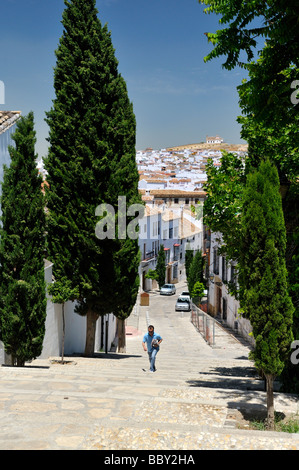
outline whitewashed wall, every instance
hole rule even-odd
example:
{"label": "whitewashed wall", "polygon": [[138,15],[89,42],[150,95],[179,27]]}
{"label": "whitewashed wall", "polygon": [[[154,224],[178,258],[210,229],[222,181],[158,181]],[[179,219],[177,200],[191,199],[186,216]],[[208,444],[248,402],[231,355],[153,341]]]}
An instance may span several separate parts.
{"label": "whitewashed wall", "polygon": [[[58,304],[53,304],[49,295],[47,295],[47,312],[45,325],[46,329],[43,344],[42,354],[39,357],[43,359],[50,357],[56,357],[61,356],[62,348],[62,335],[63,331],[62,312],[62,306]],[[86,326],[86,318],[79,315],[74,311],[75,303],[68,301],[65,305],[65,333],[64,354],[67,355],[84,353],[85,348]],[[109,321],[108,336],[108,351],[110,350],[116,334],[116,320],[113,314],[109,314],[104,316],[104,326],[106,321]],[[101,316],[97,322],[95,352],[100,351],[101,335]],[[52,282],[52,264],[46,261],[45,266],[45,278],[47,283]],[[3,343],[0,341],[0,364],[10,364],[9,358],[5,353]],[[105,329],[104,331],[104,345],[105,343]]]}

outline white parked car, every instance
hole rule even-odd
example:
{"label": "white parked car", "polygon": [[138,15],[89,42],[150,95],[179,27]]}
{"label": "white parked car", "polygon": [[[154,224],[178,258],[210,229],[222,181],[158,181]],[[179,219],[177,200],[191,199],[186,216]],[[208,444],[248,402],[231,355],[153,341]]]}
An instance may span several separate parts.
{"label": "white parked car", "polygon": [[175,310],[178,311],[190,311],[191,309],[191,303],[189,299],[185,297],[179,297],[176,302]]}
{"label": "white parked car", "polygon": [[160,295],[172,295],[176,293],[176,289],[174,285],[175,284],[166,284],[162,286],[160,290]]}
{"label": "white parked car", "polygon": [[179,299],[182,298],[187,298],[190,302],[191,298],[190,295],[188,291],[181,291],[183,292],[179,295]]}

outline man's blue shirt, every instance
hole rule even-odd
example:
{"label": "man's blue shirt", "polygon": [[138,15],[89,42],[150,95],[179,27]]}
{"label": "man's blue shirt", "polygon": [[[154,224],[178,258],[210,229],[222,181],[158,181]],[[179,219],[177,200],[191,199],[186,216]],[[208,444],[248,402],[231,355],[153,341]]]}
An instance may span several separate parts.
{"label": "man's blue shirt", "polygon": [[[152,340],[155,339],[159,341],[162,340],[162,337],[158,334],[154,332],[152,336],[148,333],[145,334],[143,338],[143,342],[147,343],[147,348],[148,352],[151,352],[152,350]],[[159,350],[159,344],[155,349]]]}

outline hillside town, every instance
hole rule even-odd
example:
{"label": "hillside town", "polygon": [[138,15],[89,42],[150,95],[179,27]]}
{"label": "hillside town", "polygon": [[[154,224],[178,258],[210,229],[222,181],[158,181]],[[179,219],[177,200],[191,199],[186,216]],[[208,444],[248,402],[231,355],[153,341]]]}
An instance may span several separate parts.
{"label": "hillside town", "polygon": [[[190,250],[194,253],[200,251],[206,260],[206,277],[208,281],[208,298],[209,312],[223,320],[247,337],[250,330],[248,322],[237,318],[238,305],[228,293],[219,276],[219,260],[215,262],[216,254],[217,236],[207,231],[202,222],[203,205],[206,196],[203,186],[207,180],[205,169],[208,160],[212,158],[214,166],[219,166],[222,150],[236,152],[243,156],[247,149],[246,145],[234,145],[225,143],[220,136],[212,137],[206,136],[206,142],[162,149],[148,149],[136,151],[136,160],[139,176],[139,190],[144,206],[144,214],[139,223],[139,246],[141,259],[139,268],[140,286],[140,293],[159,289],[155,280],[146,277],[147,273],[156,268],[158,252],[162,244],[165,249],[166,271],[165,282],[175,284],[186,280],[185,263],[186,250]],[[42,357],[60,353],[61,320],[61,306],[52,303],[49,296],[47,311],[47,326]],[[18,111],[0,111],[0,133],[1,181],[3,181],[3,165],[9,165],[10,159],[8,147],[13,144],[12,137],[22,113]],[[66,302],[65,313],[69,325],[65,342],[65,352],[71,354],[84,349],[84,338],[81,325],[84,320],[78,315],[74,315],[74,306],[72,302]],[[113,313],[98,319],[97,340],[98,349],[105,348],[109,350],[115,342],[116,322]],[[45,277],[49,283],[52,279],[52,263],[45,259]],[[45,183],[47,178],[42,159],[38,159],[37,168]],[[224,260],[220,259],[220,273],[224,273]],[[213,282],[209,279],[212,272],[218,277]],[[5,360],[5,353],[1,346],[2,363]],[[228,267],[229,276],[233,276],[233,267]],[[218,268],[212,269],[213,262]]]}
{"label": "hillside town", "polygon": [[298,7],[273,2],[238,2],[221,0],[192,2],[128,2],[77,0],[58,2],[38,2],[38,7],[16,0],[2,4],[4,23],[0,93],[0,153],[0,450],[99,450],[100,463],[136,466],[144,464],[200,464],[199,450],[299,450],[299,275],[298,56]]}
{"label": "hillside town", "polygon": [[199,250],[205,258],[205,275],[207,286],[207,303],[205,307],[212,316],[216,317],[251,342],[251,326],[249,322],[238,314],[239,303],[228,291],[227,282],[236,282],[235,265],[216,253],[220,246],[221,234],[211,232],[203,225],[202,214],[206,194],[203,187],[207,180],[206,169],[207,162],[211,159],[217,168],[221,165],[222,151],[233,152],[242,157],[247,152],[247,145],[234,145],[225,143],[219,135],[215,137],[207,136],[205,143],[182,146],[158,150],[148,149],[137,152],[136,158],[139,174],[139,189],[146,208],[144,217],[140,224],[140,233],[147,231],[146,241],[140,239],[141,262],[140,269],[141,288],[145,291],[157,288],[156,281],[146,278],[147,271],[155,269],[160,245],[162,244],[166,253],[166,282],[174,284],[186,278],[185,265],[186,250],[190,250],[194,253]]}
{"label": "hillside town", "polygon": [[98,464],[137,467],[154,464],[196,465],[202,462],[201,450],[299,450],[299,162],[298,155],[299,51],[298,6],[290,2],[238,2],[232,1],[162,2],[75,0],[33,2],[13,1],[1,2],[2,32],[0,96],[0,450],[97,450]]}

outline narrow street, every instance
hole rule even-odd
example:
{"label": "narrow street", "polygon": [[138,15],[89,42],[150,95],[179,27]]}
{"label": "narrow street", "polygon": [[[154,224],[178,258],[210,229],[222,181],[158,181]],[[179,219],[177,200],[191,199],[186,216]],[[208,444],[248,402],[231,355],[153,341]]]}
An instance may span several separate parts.
{"label": "narrow street", "polygon": [[[257,376],[248,356],[249,349],[221,328],[216,327],[216,345],[212,349],[205,341],[191,323],[189,313],[174,312],[177,295],[170,297],[160,296],[158,292],[151,292],[149,307],[141,307],[131,315],[127,322],[127,354],[99,353],[93,358],[69,357],[66,365],[57,364],[53,359],[35,360],[24,368],[0,367],[0,449],[132,450],[277,449],[299,449],[299,434],[294,434],[253,431],[238,428],[238,417],[248,411],[265,411],[265,395],[262,382]],[[149,321],[163,338],[156,362],[157,371],[153,374],[143,371],[148,368],[148,358],[141,345]],[[276,394],[275,402],[276,410],[285,413],[297,412],[298,403],[294,397]],[[177,288],[177,294],[186,287],[182,282]]]}

